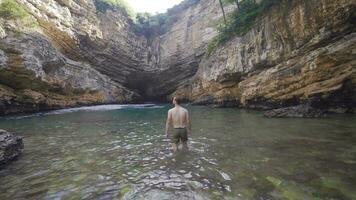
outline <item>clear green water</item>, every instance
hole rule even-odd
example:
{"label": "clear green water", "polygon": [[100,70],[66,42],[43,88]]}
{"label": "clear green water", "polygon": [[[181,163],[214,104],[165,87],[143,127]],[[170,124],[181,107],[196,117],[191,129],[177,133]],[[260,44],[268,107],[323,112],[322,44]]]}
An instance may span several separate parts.
{"label": "clear green water", "polygon": [[264,119],[261,112],[235,109],[216,109],[205,107],[190,107],[193,124],[193,135],[190,141],[190,152],[171,154],[169,142],[163,138],[163,126],[168,106],[147,108],[127,108],[118,110],[96,111],[83,111],[51,115],[35,116],[24,118],[0,118],[0,128],[15,131],[25,139],[25,151],[21,158],[0,171],[0,199],[219,199],[356,199],[356,115],[343,115],[322,119]]}

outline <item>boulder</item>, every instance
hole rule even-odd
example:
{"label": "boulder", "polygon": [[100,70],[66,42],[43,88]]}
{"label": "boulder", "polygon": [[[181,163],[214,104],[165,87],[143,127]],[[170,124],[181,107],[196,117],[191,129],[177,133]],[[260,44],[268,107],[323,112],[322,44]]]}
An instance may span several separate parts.
{"label": "boulder", "polygon": [[287,107],[283,108],[275,109],[267,111],[264,114],[264,116],[270,118],[316,118],[325,117],[326,115],[324,111],[317,109],[314,108],[308,105],[299,105],[297,106]]}
{"label": "boulder", "polygon": [[15,159],[21,154],[24,148],[24,146],[22,138],[6,131],[0,129],[0,166],[6,164]]}

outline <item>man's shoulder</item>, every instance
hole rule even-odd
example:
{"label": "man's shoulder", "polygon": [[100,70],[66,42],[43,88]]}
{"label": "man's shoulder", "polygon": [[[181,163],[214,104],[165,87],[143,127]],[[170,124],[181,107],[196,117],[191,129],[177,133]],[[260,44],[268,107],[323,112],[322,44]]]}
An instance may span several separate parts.
{"label": "man's shoulder", "polygon": [[187,109],[183,107],[182,108],[184,112],[188,112],[188,109]]}
{"label": "man's shoulder", "polygon": [[[176,108],[175,107],[170,109],[169,108],[168,113],[174,112],[178,109]],[[181,110],[183,110],[183,112],[188,112],[188,110],[186,108],[182,107],[178,108]]]}

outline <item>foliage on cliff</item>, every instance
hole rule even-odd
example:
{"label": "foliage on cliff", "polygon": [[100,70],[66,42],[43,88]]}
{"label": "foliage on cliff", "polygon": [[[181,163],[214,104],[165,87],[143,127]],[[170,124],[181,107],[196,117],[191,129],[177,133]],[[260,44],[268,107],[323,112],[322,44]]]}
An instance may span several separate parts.
{"label": "foliage on cliff", "polygon": [[168,9],[166,13],[158,13],[154,14],[146,13],[135,13],[127,2],[126,0],[95,0],[95,5],[98,12],[105,13],[109,9],[113,8],[117,8],[121,9],[128,14],[128,15],[132,20],[134,24],[133,29],[137,34],[143,35],[147,38],[150,43],[155,36],[163,34],[169,31],[170,27],[179,19],[178,15],[181,11],[186,9],[198,3],[201,0],[184,0],[179,4],[169,9]]}
{"label": "foliage on cliff", "polygon": [[0,5],[0,17],[2,17],[6,19],[21,19],[26,17],[29,16],[29,15],[25,9],[21,6],[14,0],[4,0]]}
{"label": "foliage on cliff", "polygon": [[[219,24],[218,29],[219,35],[214,38],[209,44],[206,52],[209,57],[216,47],[228,41],[235,36],[241,36],[246,33],[252,28],[256,21],[256,19],[264,13],[268,11],[272,6],[278,4],[283,0],[262,0],[259,4],[254,0],[242,0],[237,4],[238,8],[231,14],[224,24]],[[228,3],[232,3],[236,1],[228,1]]]}
{"label": "foliage on cliff", "polygon": [[198,3],[201,0],[185,0],[183,1],[177,5],[169,9],[168,9],[167,13],[170,15],[177,14],[175,13],[180,13],[181,11],[186,9]]}
{"label": "foliage on cliff", "polygon": [[134,28],[136,33],[145,35],[148,39],[150,43],[155,36],[163,34],[169,31],[173,24],[179,20],[179,18],[178,14],[182,12],[184,10],[198,3],[201,0],[184,0],[179,4],[169,9],[168,9],[166,13],[158,13],[154,15],[153,15],[149,13],[137,13],[136,17],[134,21],[136,26]]}
{"label": "foliage on cliff", "polygon": [[95,0],[95,5],[97,10],[102,13],[105,13],[108,9],[113,8],[117,8],[122,9],[125,13],[126,11],[127,15],[133,19],[135,15],[134,11],[133,10],[126,0]]}
{"label": "foliage on cliff", "polygon": [[145,36],[148,40],[148,41],[152,41],[153,38],[158,35],[162,34],[166,32],[168,28],[168,22],[170,19],[166,13],[152,15],[149,13],[138,13],[136,16],[134,30],[137,34],[141,34]]}

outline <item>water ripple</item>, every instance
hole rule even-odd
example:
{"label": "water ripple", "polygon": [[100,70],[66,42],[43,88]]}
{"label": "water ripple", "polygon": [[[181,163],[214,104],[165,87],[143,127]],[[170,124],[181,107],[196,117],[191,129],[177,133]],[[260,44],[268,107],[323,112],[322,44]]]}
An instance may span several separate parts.
{"label": "water ripple", "polygon": [[[19,160],[0,171],[0,199],[165,199],[281,199],[286,194],[308,196],[300,199],[311,199],[310,195],[317,194],[328,199],[336,197],[343,199],[355,199],[354,185],[355,181],[355,159],[356,153],[354,133],[356,129],[354,121],[325,119],[321,123],[316,120],[296,122],[291,120],[271,120],[267,122],[256,114],[247,113],[242,117],[243,113],[232,110],[210,110],[207,117],[207,109],[192,108],[192,120],[194,118],[193,135],[189,140],[189,151],[171,152],[170,139],[164,138],[164,119],[168,109],[141,109],[145,107],[123,109],[122,105],[115,105],[102,112],[97,112],[104,107],[80,110],[71,109],[59,111],[40,117],[0,121],[1,128],[14,128],[25,140],[25,151]],[[329,124],[341,123],[337,130]],[[119,112],[110,112],[109,109],[119,109]],[[236,123],[230,123],[234,119],[238,119]],[[327,192],[320,195],[320,191]],[[340,127],[346,130],[341,132]]]}

